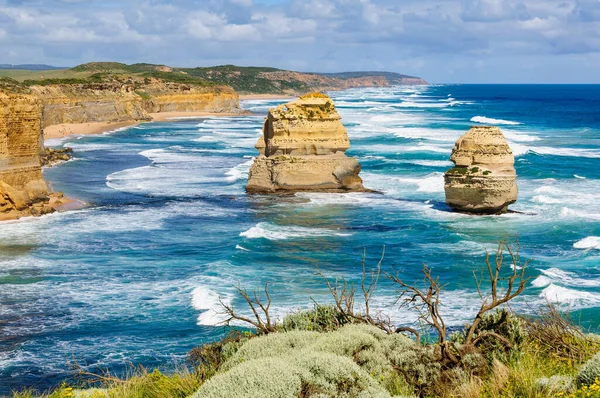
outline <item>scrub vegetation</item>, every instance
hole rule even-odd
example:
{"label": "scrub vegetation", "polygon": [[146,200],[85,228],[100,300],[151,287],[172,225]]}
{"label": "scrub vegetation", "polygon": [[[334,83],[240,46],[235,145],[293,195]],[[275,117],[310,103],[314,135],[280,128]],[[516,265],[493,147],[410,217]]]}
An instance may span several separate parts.
{"label": "scrub vegetation", "polygon": [[[194,398],[283,397],[488,397],[492,398],[533,397],[581,397],[600,398],[600,340],[597,335],[586,333],[566,315],[550,304],[527,316],[514,313],[508,306],[509,302],[522,293],[528,281],[528,261],[521,261],[518,243],[502,242],[494,255],[486,255],[482,276],[475,279],[481,299],[479,310],[470,323],[454,333],[448,333],[440,300],[441,284],[428,267],[423,268],[422,284],[408,284],[398,275],[381,272],[382,259],[374,270],[368,271],[364,264],[360,287],[342,280],[331,281],[323,273],[324,282],[331,292],[331,304],[315,303],[313,308],[290,314],[280,320],[270,315],[271,301],[267,284],[262,290],[249,292],[238,285],[238,292],[250,311],[239,312],[231,305],[221,303],[228,322],[243,323],[249,326],[249,330],[232,329],[231,334],[219,341],[195,348],[188,354],[188,364],[168,374],[139,368],[126,377],[91,374],[79,368],[79,383],[65,385],[43,396],[32,391],[15,392],[12,398],[52,398],[75,397],[97,398],[188,397]],[[398,289],[397,305],[416,311],[422,326],[418,329],[395,325],[373,305],[372,299],[381,278],[388,278]]]}

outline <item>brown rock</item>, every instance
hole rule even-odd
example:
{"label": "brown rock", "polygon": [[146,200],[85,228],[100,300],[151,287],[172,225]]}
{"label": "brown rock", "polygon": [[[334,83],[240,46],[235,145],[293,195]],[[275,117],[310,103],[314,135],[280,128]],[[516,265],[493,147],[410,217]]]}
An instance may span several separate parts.
{"label": "brown rock", "polygon": [[356,159],[347,157],[344,152],[350,147],[348,136],[331,98],[323,94],[313,93],[270,110],[263,127],[263,136],[255,146],[261,155],[256,159],[250,171],[247,192],[254,193],[293,192],[302,191],[327,191],[332,192],[365,191],[359,176],[360,165]]}
{"label": "brown rock", "polygon": [[457,165],[445,173],[445,184],[446,202],[454,211],[479,214],[498,214],[505,213],[510,205],[516,201],[518,192],[516,181],[517,177],[514,165],[514,157],[511,149],[499,128],[488,126],[475,126],[457,140],[450,159]]}

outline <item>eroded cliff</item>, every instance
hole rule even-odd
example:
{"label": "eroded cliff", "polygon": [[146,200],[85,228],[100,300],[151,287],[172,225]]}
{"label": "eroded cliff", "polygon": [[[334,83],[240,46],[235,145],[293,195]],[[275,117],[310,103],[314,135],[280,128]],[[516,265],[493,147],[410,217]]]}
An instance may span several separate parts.
{"label": "eroded cliff", "polygon": [[315,93],[304,96],[295,101],[277,107],[270,110],[263,127],[263,136],[256,145],[261,155],[256,159],[250,171],[246,190],[251,193],[265,193],[311,191],[345,192],[350,191],[365,191],[359,174],[361,165],[356,159],[346,156],[344,152],[350,147],[348,136],[332,100],[327,95]]}
{"label": "eroded cliff", "polygon": [[50,194],[42,175],[40,153],[43,147],[41,124],[42,116],[42,106],[37,96],[26,93],[0,91],[0,220],[16,219],[25,216],[46,214],[54,211],[63,204],[62,194]]}
{"label": "eroded cliff", "polygon": [[61,124],[99,122],[114,123],[152,120],[150,113],[171,112],[241,112],[237,93],[232,88],[216,86],[205,87],[181,83],[163,82],[147,79],[147,83],[133,82],[111,82],[30,86],[31,92],[39,97],[43,106],[43,127]]}
{"label": "eroded cliff", "polygon": [[517,200],[518,191],[516,182],[517,177],[514,165],[514,157],[511,149],[499,128],[488,126],[475,126],[457,140],[450,159],[455,163],[455,167],[447,171],[445,175],[445,184],[446,202],[454,211],[479,214],[497,214],[504,213],[508,210],[508,206]]}
{"label": "eroded cliff", "polygon": [[55,152],[45,150],[42,128],[60,124],[103,122],[108,123],[131,122],[151,120],[150,113],[173,112],[216,112],[241,113],[237,92],[228,87],[202,84],[198,82],[189,83],[169,82],[151,78],[131,78],[120,82],[118,77],[109,77],[98,83],[92,81],[55,84],[24,85],[15,81],[2,80],[0,86],[0,220],[14,219],[25,216],[47,214],[60,208],[67,200],[59,193],[50,193],[42,175],[42,161],[51,164],[70,158],[67,151]]}

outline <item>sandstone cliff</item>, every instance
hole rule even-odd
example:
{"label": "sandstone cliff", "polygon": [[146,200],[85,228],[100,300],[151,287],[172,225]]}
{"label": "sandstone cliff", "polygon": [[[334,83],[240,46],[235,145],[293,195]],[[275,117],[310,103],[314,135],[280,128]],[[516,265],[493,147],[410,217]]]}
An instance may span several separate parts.
{"label": "sandstone cliff", "polygon": [[68,151],[47,151],[44,147],[42,128],[58,124],[102,122],[112,123],[151,120],[150,113],[171,112],[241,112],[237,93],[230,87],[217,86],[194,81],[190,83],[166,81],[149,77],[128,77],[125,82],[122,78],[109,76],[98,82],[93,81],[34,84],[26,85],[9,79],[0,81],[0,221],[30,215],[39,215],[53,212],[67,201],[58,193],[50,193],[42,176],[41,163],[52,164],[69,158]]}
{"label": "sandstone cliff", "polygon": [[496,214],[505,213],[510,205],[516,201],[518,192],[516,181],[517,177],[514,165],[514,157],[511,149],[499,128],[488,126],[473,127],[457,140],[450,159],[457,165],[445,173],[445,184],[446,202],[455,211],[470,213],[487,214]]}
{"label": "sandstone cliff", "polygon": [[229,87],[205,87],[179,83],[152,81],[147,84],[142,84],[135,82],[109,82],[78,84],[66,84],[38,86],[34,85],[30,87],[31,92],[39,97],[43,106],[43,127],[67,123],[79,123],[100,122],[113,123],[151,120],[149,113],[170,112],[241,112],[237,93]]}
{"label": "sandstone cliff", "polygon": [[40,153],[43,146],[41,125],[42,115],[42,108],[39,100],[35,95],[4,91],[0,91],[0,220],[15,219],[23,216],[44,214],[52,212],[62,204],[62,194],[49,194],[48,188],[42,176]]}
{"label": "sandstone cliff", "polygon": [[350,191],[366,191],[359,176],[360,165],[356,159],[346,156],[344,152],[351,146],[345,129],[331,99],[323,94],[309,94],[297,100],[270,110],[263,127],[263,136],[256,145],[261,155],[255,161],[251,168],[246,189],[251,193],[264,193],[310,191],[345,192]]}

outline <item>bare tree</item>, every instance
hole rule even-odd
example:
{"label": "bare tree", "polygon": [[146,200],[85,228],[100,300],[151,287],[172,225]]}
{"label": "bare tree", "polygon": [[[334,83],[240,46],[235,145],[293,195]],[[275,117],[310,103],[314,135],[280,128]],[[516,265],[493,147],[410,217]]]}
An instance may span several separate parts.
{"label": "bare tree", "polygon": [[[482,304],[466,334],[463,348],[465,352],[469,351],[480,341],[485,338],[491,337],[496,339],[508,346],[512,344],[506,338],[492,331],[478,332],[478,328],[485,314],[510,301],[522,293],[529,279],[525,277],[525,271],[530,261],[521,263],[519,243],[517,239],[513,246],[506,241],[499,243],[495,257],[495,262],[492,266],[489,253],[486,252],[486,265],[488,273],[490,293],[486,296],[483,292],[483,278],[474,274],[477,285],[478,292],[482,300]],[[439,281],[439,277],[433,277],[430,268],[424,265],[422,270],[424,277],[424,287],[407,283],[397,275],[387,275],[398,287],[398,301],[402,307],[406,307],[416,310],[419,315],[419,319],[436,330],[438,334],[438,344],[442,361],[451,364],[456,364],[460,362],[461,353],[456,351],[449,341],[446,324],[440,312],[440,294],[443,288]],[[512,273],[506,277],[501,276],[506,250],[511,260]],[[506,282],[506,288],[500,287],[500,282]]]}
{"label": "bare tree", "polygon": [[[490,293],[489,295],[484,295],[482,289],[483,277],[477,277],[475,271],[473,274],[476,281],[478,293],[482,300],[482,304],[471,325],[467,332],[465,339],[465,344],[475,344],[483,338],[490,336],[502,341],[507,342],[503,337],[498,335],[494,332],[488,331],[477,334],[477,329],[483,318],[484,314],[512,300],[523,292],[530,278],[525,278],[525,271],[531,260],[528,260],[522,263],[520,257],[520,244],[517,238],[513,246],[505,240],[499,244],[495,256],[495,264],[492,265],[489,254],[486,250],[486,257],[485,262],[488,273]],[[504,249],[510,257],[512,271],[510,275],[506,277],[501,277],[501,272],[504,260]],[[506,281],[507,286],[503,291],[499,284],[502,281]]]}
{"label": "bare tree", "polygon": [[319,270],[317,272],[324,280],[332,296],[334,302],[334,306],[340,315],[349,323],[362,323],[371,325],[379,328],[389,333],[409,332],[415,335],[417,342],[421,341],[419,332],[412,328],[406,327],[401,327],[397,328],[392,325],[391,319],[379,310],[374,311],[372,307],[372,298],[380,279],[382,273],[381,266],[385,256],[385,246],[375,269],[367,272],[366,263],[366,249],[363,251],[362,262],[361,291],[362,295],[362,307],[356,308],[356,290],[353,283],[348,283],[345,278],[337,279],[332,282]]}
{"label": "bare tree", "polygon": [[437,332],[439,337],[438,344],[441,350],[441,357],[457,364],[458,360],[452,351],[447,339],[447,330],[445,322],[440,313],[440,294],[443,287],[439,281],[439,277],[434,278],[431,273],[431,269],[424,264],[422,271],[424,276],[425,287],[421,288],[416,285],[412,285],[405,282],[397,275],[388,274],[388,278],[398,285],[398,295],[396,303],[400,303],[400,307],[406,307],[416,310],[421,321],[434,328]]}
{"label": "bare tree", "polygon": [[264,287],[264,292],[267,302],[263,302],[260,291],[256,290],[250,293],[241,287],[239,283],[236,289],[238,293],[246,302],[251,310],[253,317],[247,317],[237,313],[233,305],[226,303],[219,297],[219,302],[223,310],[223,314],[228,317],[223,322],[223,324],[230,325],[233,320],[241,321],[250,325],[257,329],[260,334],[267,334],[276,331],[276,323],[269,313],[272,301],[268,289],[268,281]]}

